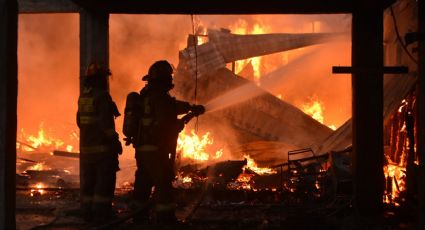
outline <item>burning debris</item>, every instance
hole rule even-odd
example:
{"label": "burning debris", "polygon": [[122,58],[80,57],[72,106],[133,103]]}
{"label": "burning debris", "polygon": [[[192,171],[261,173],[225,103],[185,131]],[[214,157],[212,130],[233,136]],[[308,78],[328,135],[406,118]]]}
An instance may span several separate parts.
{"label": "burning debris", "polygon": [[[203,194],[197,204],[207,209],[223,209],[227,207],[261,207],[265,204],[273,204],[285,208],[317,202],[321,202],[336,195],[345,195],[346,200],[338,205],[333,198],[330,210],[323,211],[322,215],[332,213],[342,207],[348,207],[351,197],[351,147],[351,120],[335,131],[335,127],[324,125],[323,103],[317,98],[297,108],[268,91],[266,80],[260,81],[260,55],[269,54],[336,40],[342,34],[284,34],[238,35],[226,30],[209,30],[206,34],[189,37],[188,47],[179,53],[180,61],[176,78],[176,89],[185,99],[191,99],[193,90],[197,89],[199,93],[197,100],[210,106],[215,111],[208,114],[203,122],[210,125],[202,131],[202,136],[191,130],[181,132],[178,140],[177,175],[173,185],[179,193],[206,192],[206,199]],[[22,173],[17,174],[18,185],[30,189],[30,196],[34,197],[44,195],[49,188],[58,188],[78,186],[75,170],[62,170],[57,156],[79,159],[74,147],[59,139],[49,137],[42,129],[37,135],[22,138],[17,144],[18,153],[26,155],[17,162]],[[402,201],[406,185],[406,172],[412,147],[406,148],[413,141],[407,137],[407,124],[404,116],[394,118],[392,129],[394,135],[389,143],[391,150],[386,154],[387,163],[385,167],[387,186],[384,202],[397,205]],[[398,99],[414,86],[414,81],[409,80],[386,80],[386,106],[384,115],[387,119]],[[216,101],[229,103],[221,108],[212,106]],[[405,114],[408,106],[404,104],[399,109],[401,114]],[[253,76],[249,78],[238,76],[249,72]],[[183,205],[187,205],[189,198],[183,195]],[[225,66],[230,63],[234,64],[232,72]],[[191,80],[194,76],[199,78],[196,86]],[[239,92],[252,92],[246,98]],[[55,163],[45,157],[55,157]],[[127,192],[131,186],[129,182],[125,187]],[[395,86],[404,81],[403,87]],[[401,88],[397,93],[392,88]],[[314,147],[305,150],[306,145]],[[223,141],[231,147],[223,146]],[[297,158],[291,158],[299,154]]]}
{"label": "burning debris", "polygon": [[[54,153],[61,149],[59,152],[69,153],[73,149],[73,146],[65,143],[62,139],[56,138],[47,133],[43,123],[42,123],[39,130],[36,135],[27,134],[22,129],[19,138],[22,141],[18,141],[16,146],[18,155],[17,168],[17,172],[16,176],[17,180],[17,187],[22,190],[28,190],[31,196],[42,195],[46,194],[45,190],[75,188],[79,187],[78,165],[78,161],[73,162],[56,157]],[[73,132],[71,139],[76,136]]]}

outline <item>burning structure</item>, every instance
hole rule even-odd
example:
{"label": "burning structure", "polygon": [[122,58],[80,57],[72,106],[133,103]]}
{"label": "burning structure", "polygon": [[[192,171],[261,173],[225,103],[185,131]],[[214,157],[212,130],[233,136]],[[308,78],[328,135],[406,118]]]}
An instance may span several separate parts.
{"label": "burning structure", "polygon": [[[185,49],[181,50],[175,80],[177,94],[188,100],[192,100],[195,93],[197,102],[205,103],[209,112],[202,123],[211,124],[206,128],[201,126],[201,132],[212,132],[215,141],[227,142],[234,157],[222,158],[223,150],[219,148],[207,155],[204,146],[195,151],[187,150],[196,134],[181,133],[181,144],[180,169],[175,187],[183,187],[189,196],[202,190],[193,207],[182,212],[185,219],[202,222],[207,214],[218,210],[224,215],[217,215],[216,222],[223,221],[236,209],[263,208],[262,204],[278,204],[276,210],[268,209],[261,214],[267,216],[255,226],[272,227],[283,225],[293,227],[301,221],[290,222],[312,214],[324,218],[335,214],[346,215],[353,205],[361,216],[373,218],[382,213],[382,205],[387,202],[393,206],[408,206],[405,201],[416,200],[423,202],[421,186],[416,190],[417,181],[424,180],[419,165],[423,165],[422,149],[423,121],[423,82],[419,80],[423,70],[421,27],[411,26],[417,22],[423,23],[421,8],[422,1],[399,0],[374,3],[352,1],[348,3],[314,4],[308,1],[288,2],[289,7],[272,2],[259,4],[243,3],[245,7],[218,9],[210,6],[215,3],[192,9],[189,3],[175,10],[164,8],[164,12],[193,13],[227,13],[232,12],[260,13],[352,13],[352,68],[335,68],[334,72],[352,73],[353,107],[353,117],[335,131],[317,121],[287,101],[279,98],[273,86],[285,72],[285,66],[261,78],[258,77],[258,68],[254,59],[240,72],[235,61],[336,40],[345,35],[320,33],[296,34],[236,35],[227,30],[210,30],[206,33],[190,35]],[[29,1],[19,0],[19,12],[24,13],[51,12],[80,12],[80,68],[94,60],[109,64],[108,47],[108,13],[158,13],[155,9],[141,3],[98,1]],[[8,52],[0,55],[1,70],[6,69],[6,100],[15,101],[16,77],[14,70],[16,47],[16,1],[4,1],[4,12],[0,16],[11,23],[4,27],[0,40]],[[16,115],[9,119],[9,113],[15,113],[17,108],[4,103],[6,118],[2,124],[4,132],[3,157],[6,164],[2,170],[6,182],[11,180],[11,162],[16,160],[9,153],[19,151],[27,151],[25,147],[40,150],[36,143],[21,142],[18,150],[15,149]],[[62,188],[70,185],[72,172],[41,168],[42,157],[35,162],[22,156],[18,163],[26,173],[15,178],[25,186],[34,178],[56,178],[48,185]],[[401,35],[409,30],[420,32],[406,36],[406,40],[418,43],[417,57],[409,51],[405,54],[406,44],[401,43]],[[9,212],[2,210],[4,229],[14,228],[14,219]],[[30,193],[34,196],[43,195],[45,184],[35,183]],[[387,68],[406,64],[410,70],[401,76],[393,74],[401,68]],[[4,196],[15,198],[15,189],[4,187]],[[287,62],[299,69],[304,58]],[[211,141],[206,133],[198,142],[208,145]],[[4,208],[15,208],[15,203],[6,198]],[[197,167],[196,162],[206,159],[215,160]],[[179,199],[186,208],[187,196],[181,194]],[[55,146],[55,150],[72,151],[66,147]],[[296,213],[294,207],[304,207],[306,211]],[[323,205],[316,209],[311,209],[311,205]],[[252,158],[258,163],[266,168],[257,167]],[[2,65],[11,59],[12,65]],[[217,200],[227,203],[218,206]],[[285,222],[277,217],[284,215]],[[226,67],[230,62],[232,71]],[[66,169],[56,163],[57,168]],[[344,199],[333,199],[342,195]],[[126,203],[117,201],[118,206]]]}

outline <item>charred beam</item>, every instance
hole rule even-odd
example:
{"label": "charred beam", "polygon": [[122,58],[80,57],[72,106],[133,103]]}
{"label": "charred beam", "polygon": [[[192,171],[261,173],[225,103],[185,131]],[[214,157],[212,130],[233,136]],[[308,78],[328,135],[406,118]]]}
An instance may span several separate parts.
{"label": "charred beam", "polygon": [[[353,106],[352,112],[353,128],[353,166],[355,205],[360,215],[365,217],[372,218],[377,217],[382,211],[382,200],[384,184],[383,161],[383,72],[378,71],[373,73],[354,72],[352,76]],[[358,0],[353,13],[352,34],[352,65],[354,69],[383,69],[383,19],[382,0],[373,2],[365,0]]]}
{"label": "charred beam", "polygon": [[326,14],[335,13],[351,13],[353,0],[280,0],[282,1],[274,0],[252,1],[235,0],[230,3],[226,1],[200,1],[192,0],[178,1],[168,0],[146,1],[120,0],[122,1],[108,0],[72,0],[85,8],[97,9],[102,8],[107,9],[111,13],[123,13],[138,14],[142,13],[155,14],[205,14],[234,14],[267,13],[290,13],[294,14],[317,13],[322,13]]}
{"label": "charred beam", "polygon": [[[259,2],[236,0],[229,4],[226,1],[221,3],[216,1],[202,2],[191,0],[181,2],[177,4],[171,0],[161,0],[152,2],[124,0],[120,1],[84,0],[19,0],[19,13],[78,13],[81,6],[94,9],[104,9],[111,13],[131,13],[135,14],[142,13],[149,13],[153,14],[162,13],[176,14],[174,13],[201,14],[235,14],[258,13],[297,13],[301,14],[312,13],[351,13],[352,9],[353,1],[329,0],[314,1],[312,0],[288,0],[284,1],[268,0]],[[383,4],[384,9],[393,4],[396,0],[385,0]]]}
{"label": "charred beam", "polygon": [[16,140],[17,118],[17,32],[18,8],[16,0],[0,0],[0,107],[2,108],[0,112],[0,203],[0,229],[16,229],[15,216],[15,186],[16,158]]}
{"label": "charred beam", "polygon": [[71,158],[79,158],[79,153],[71,152],[56,150],[54,152],[53,150],[53,155],[56,156],[66,157]]}
{"label": "charred beam", "polygon": [[18,0],[19,12],[20,13],[78,13],[79,11],[79,7],[75,3],[70,0]]}
{"label": "charred beam", "polygon": [[408,73],[408,67],[406,66],[392,66],[390,67],[386,66],[382,68],[378,69],[366,68],[355,68],[348,66],[333,66],[332,69],[332,73],[337,74],[353,74],[351,73],[366,74],[370,73],[372,74],[381,72],[385,74],[404,74]]}

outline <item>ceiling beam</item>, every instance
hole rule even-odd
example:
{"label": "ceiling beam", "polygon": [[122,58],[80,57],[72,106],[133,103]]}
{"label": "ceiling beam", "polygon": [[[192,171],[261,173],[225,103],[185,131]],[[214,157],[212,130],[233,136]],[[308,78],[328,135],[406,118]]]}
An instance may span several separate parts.
{"label": "ceiling beam", "polygon": [[145,1],[123,0],[118,1],[114,0],[73,0],[77,3],[82,6],[94,9],[107,9],[111,13],[122,13],[137,14],[141,13],[152,14],[237,14],[256,14],[265,13],[270,14],[277,13],[282,14],[286,13],[291,14],[313,14],[322,13],[326,14],[331,13],[347,13],[351,12],[352,4],[352,0],[260,0],[234,0],[230,1],[218,0],[167,0]]}
{"label": "ceiling beam", "polygon": [[[174,0],[167,0],[145,1],[123,0],[118,1],[114,0],[18,0],[19,8],[19,13],[78,13],[81,7],[106,11],[110,13],[145,14],[274,14],[315,14],[352,13],[353,0],[264,0],[260,1],[232,0],[231,3],[221,0],[180,0],[181,2]],[[398,0],[384,0],[383,6],[384,10]]]}
{"label": "ceiling beam", "polygon": [[18,0],[18,3],[19,13],[78,13],[79,11],[79,6],[72,1],[70,0]]}
{"label": "ceiling beam", "polygon": [[40,0],[18,0],[20,13],[79,13],[79,6],[90,9],[105,11],[111,13],[136,14],[275,14],[314,14],[351,13],[352,5],[353,0],[257,0],[232,0],[231,2],[222,0],[158,0],[152,1],[140,0],[138,1],[132,0]]}

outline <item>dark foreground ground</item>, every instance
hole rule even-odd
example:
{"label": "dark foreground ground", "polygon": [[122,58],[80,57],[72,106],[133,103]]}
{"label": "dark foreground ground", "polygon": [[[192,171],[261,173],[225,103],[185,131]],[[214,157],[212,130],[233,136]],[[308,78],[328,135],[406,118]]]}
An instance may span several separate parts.
{"label": "dark foreground ground", "polygon": [[131,208],[130,190],[118,190],[114,203],[118,217],[107,222],[95,224],[85,222],[79,217],[78,208],[78,189],[56,190],[46,191],[43,195],[34,190],[31,197],[31,190],[23,190],[17,191],[17,210],[16,215],[17,229],[21,230],[36,229],[52,229],[63,230],[86,229],[202,229],[335,229],[414,229],[416,217],[414,210],[406,207],[407,205],[398,207],[390,206],[385,207],[385,215],[377,220],[368,220],[356,216],[351,204],[351,197],[347,196],[331,197],[324,199],[312,199],[308,197],[291,196],[277,191],[212,191],[206,192],[201,189],[176,189],[177,203],[177,213],[180,223],[171,225],[153,224],[138,225],[134,224],[131,217],[133,212]]}

